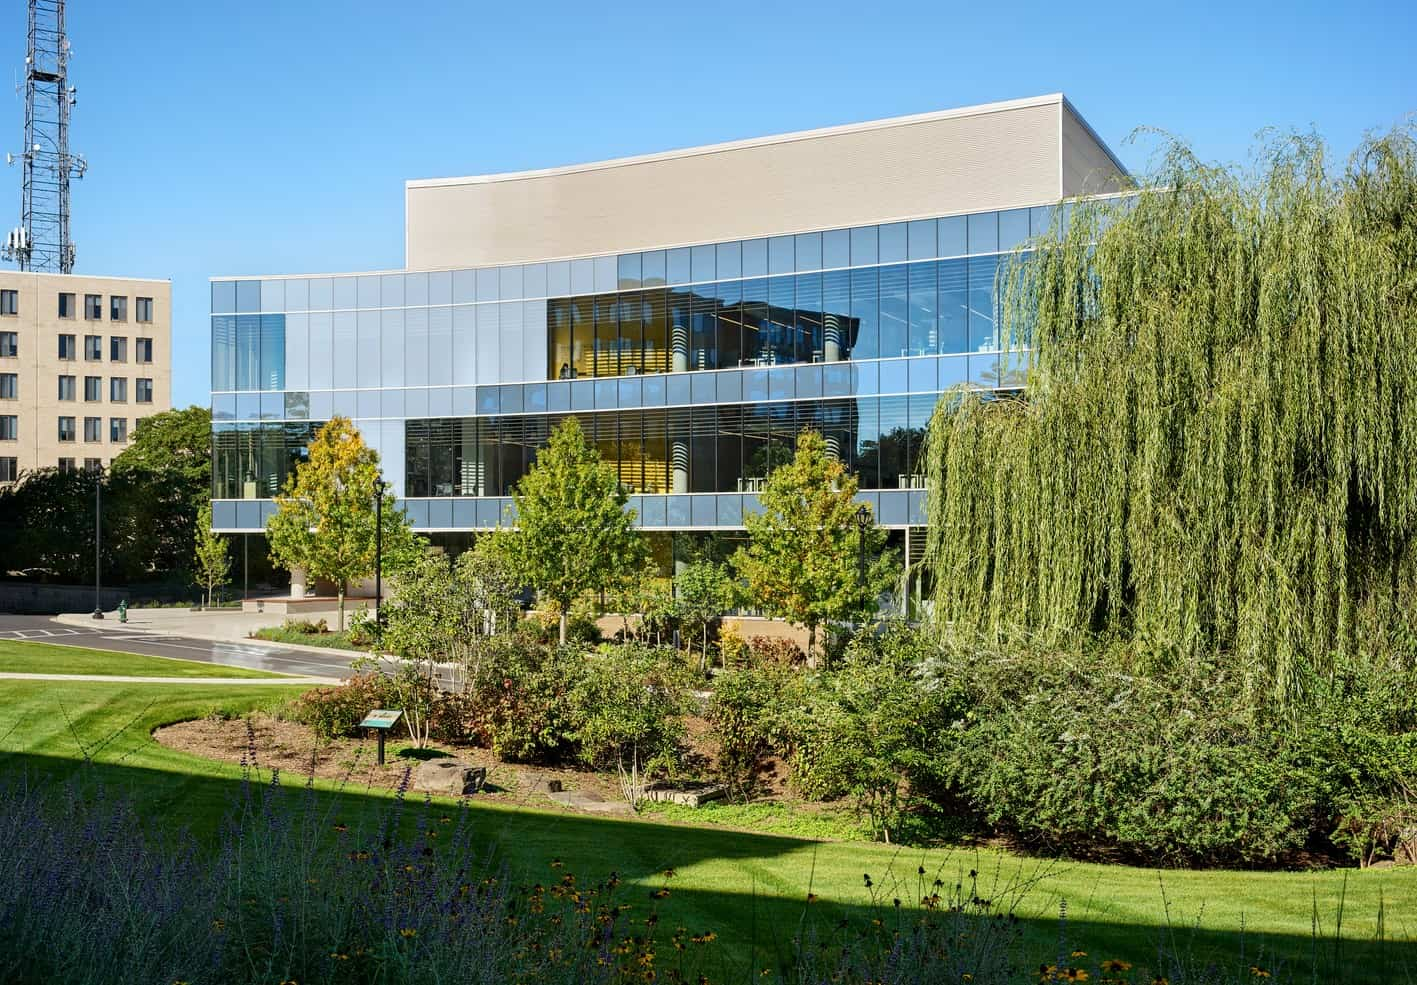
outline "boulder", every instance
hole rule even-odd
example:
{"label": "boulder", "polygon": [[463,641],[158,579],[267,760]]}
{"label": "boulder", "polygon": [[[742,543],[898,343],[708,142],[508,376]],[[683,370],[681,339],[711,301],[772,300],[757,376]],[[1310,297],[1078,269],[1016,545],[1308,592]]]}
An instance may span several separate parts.
{"label": "boulder", "polygon": [[421,763],[415,770],[413,776],[413,787],[419,790],[452,796],[462,796],[477,793],[485,784],[487,772],[485,768],[473,766],[455,759],[436,759]]}

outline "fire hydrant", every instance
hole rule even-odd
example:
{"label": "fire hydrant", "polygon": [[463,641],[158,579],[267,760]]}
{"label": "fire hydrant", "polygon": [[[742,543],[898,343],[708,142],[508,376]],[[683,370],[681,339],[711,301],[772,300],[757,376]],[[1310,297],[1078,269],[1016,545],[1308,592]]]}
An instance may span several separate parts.
{"label": "fire hydrant", "polygon": [[120,601],[118,608],[118,611],[120,623],[127,623],[127,606],[126,599]]}

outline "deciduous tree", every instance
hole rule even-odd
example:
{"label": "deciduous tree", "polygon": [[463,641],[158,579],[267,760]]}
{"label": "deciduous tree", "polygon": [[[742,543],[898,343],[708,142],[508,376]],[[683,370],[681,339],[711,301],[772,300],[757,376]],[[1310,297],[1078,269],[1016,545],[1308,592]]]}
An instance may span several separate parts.
{"label": "deciduous tree", "polygon": [[199,510],[194,547],[195,566],[205,593],[206,604],[211,607],[215,588],[225,584],[229,575],[231,562],[228,539],[212,531],[212,512],[210,503],[203,503]]}

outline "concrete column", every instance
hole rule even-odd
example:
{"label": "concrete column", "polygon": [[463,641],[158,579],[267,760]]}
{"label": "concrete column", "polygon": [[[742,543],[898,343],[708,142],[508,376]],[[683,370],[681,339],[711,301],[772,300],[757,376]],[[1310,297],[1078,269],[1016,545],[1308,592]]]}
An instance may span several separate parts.
{"label": "concrete column", "polygon": [[683,372],[689,369],[689,326],[671,325],[671,372]]}
{"label": "concrete column", "polygon": [[844,330],[842,324],[842,316],[835,313],[825,313],[823,326],[824,332],[823,358],[825,362],[835,362],[841,360]]}
{"label": "concrete column", "polygon": [[671,450],[670,454],[672,474],[671,492],[677,494],[687,493],[689,482],[689,444],[687,439],[680,437],[676,437],[671,440]]}
{"label": "concrete column", "polygon": [[306,596],[307,572],[303,567],[293,566],[290,570],[290,598],[295,599],[302,599]]}

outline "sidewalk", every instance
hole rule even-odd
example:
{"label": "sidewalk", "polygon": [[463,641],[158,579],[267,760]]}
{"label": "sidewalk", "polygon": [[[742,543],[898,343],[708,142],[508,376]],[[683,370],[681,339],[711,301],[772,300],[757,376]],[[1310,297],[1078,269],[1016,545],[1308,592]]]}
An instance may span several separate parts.
{"label": "sidewalk", "polygon": [[260,629],[280,625],[283,618],[269,613],[255,613],[232,609],[194,611],[184,608],[162,609],[139,609],[129,609],[127,623],[119,623],[117,612],[107,612],[102,622],[93,620],[91,613],[75,613],[59,615],[53,620],[61,624],[89,629],[100,628],[115,630],[154,633],[224,643],[274,646],[283,649],[303,651],[350,659],[371,656],[363,651],[252,639],[249,634]]}
{"label": "sidewalk", "polygon": [[85,674],[56,674],[9,672],[0,672],[0,680],[120,683],[163,684],[180,684],[188,686],[224,685],[229,686],[333,685],[340,683],[337,679],[321,677],[248,678],[194,677],[161,677]]}

